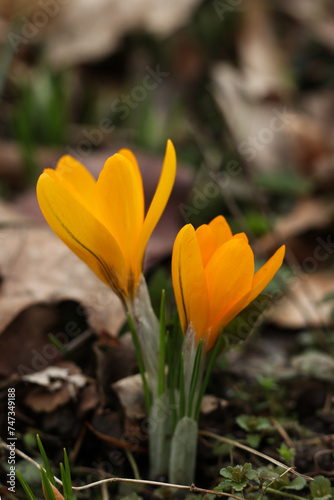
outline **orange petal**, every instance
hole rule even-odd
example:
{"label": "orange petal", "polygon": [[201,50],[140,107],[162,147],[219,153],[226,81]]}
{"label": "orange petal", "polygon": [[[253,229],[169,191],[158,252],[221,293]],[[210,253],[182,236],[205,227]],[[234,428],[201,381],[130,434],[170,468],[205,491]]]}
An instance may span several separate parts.
{"label": "orange petal", "polygon": [[243,233],[238,233],[233,236],[232,239],[241,239],[247,243],[248,243],[248,238],[246,234],[242,232]]}
{"label": "orange petal", "polygon": [[189,323],[192,322],[195,331],[198,338],[201,338],[206,332],[206,328],[208,316],[208,294],[202,258],[195,231],[192,225],[188,224],[181,229],[177,236],[174,244],[172,260],[172,273],[174,292],[178,309],[183,332],[185,333]]}
{"label": "orange petal", "polygon": [[125,288],[125,276],[124,261],[122,253],[114,238],[95,216],[86,208],[74,194],[72,189],[67,189],[66,183],[60,182],[52,169],[50,176],[46,170],[40,177],[37,184],[37,196],[40,207],[46,220],[51,228],[64,243],[82,260],[94,271],[96,275],[121,296]]}
{"label": "orange petal", "polygon": [[215,240],[211,227],[209,225],[203,224],[196,229],[196,234],[202,257],[203,265],[205,267],[212,256],[216,249]]}
{"label": "orange petal", "polygon": [[285,247],[283,244],[276,252],[256,273],[254,277],[251,289],[246,296],[242,297],[226,314],[221,328],[229,324],[232,320],[235,317],[257,297],[264,289],[272,279],[282,264],[285,253]]}
{"label": "orange petal", "polygon": [[176,156],[174,147],[171,141],[168,139],[163,166],[157,188],[150,206],[146,215],[138,243],[137,257],[138,261],[138,268],[141,269],[147,243],[166,206],[174,184],[176,172]]}
{"label": "orange petal", "polygon": [[215,244],[216,248],[220,247],[223,244],[228,241],[232,238],[232,232],[225,218],[221,214],[215,218],[209,223],[209,227],[210,227],[214,236]]}
{"label": "orange petal", "polygon": [[[131,163],[133,167],[137,180],[138,185],[140,185],[142,190],[143,190],[143,182],[141,173],[135,156],[131,150],[124,148],[120,150],[119,149],[118,153],[126,157]],[[144,208],[144,196],[143,199],[143,207],[139,209],[143,212],[144,215],[145,206]]]}
{"label": "orange petal", "polygon": [[209,322],[208,325],[214,327],[229,309],[242,297],[251,289],[254,273],[254,258],[253,253],[249,245],[243,239],[235,238],[220,246],[208,263],[205,269],[205,273],[209,292],[210,308]]}
{"label": "orange petal", "polygon": [[136,272],[136,246],[143,223],[144,211],[144,198],[141,178],[139,179],[137,168],[133,164],[126,156],[117,153],[107,160],[101,172],[96,185],[96,200],[95,213],[97,217],[113,236],[121,249],[125,259],[125,263],[129,277]]}
{"label": "orange petal", "polygon": [[88,205],[94,197],[96,182],[94,178],[88,170],[77,160],[69,155],[65,155],[59,159],[55,171],[57,176],[59,176],[59,180],[67,183],[72,186],[72,187],[81,201],[86,205]]}

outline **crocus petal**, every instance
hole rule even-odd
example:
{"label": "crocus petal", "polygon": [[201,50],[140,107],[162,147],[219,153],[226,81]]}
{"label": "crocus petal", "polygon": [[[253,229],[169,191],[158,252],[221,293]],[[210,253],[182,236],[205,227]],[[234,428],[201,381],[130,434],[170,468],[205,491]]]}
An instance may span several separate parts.
{"label": "crocus petal", "polygon": [[[115,154],[107,160],[103,169],[100,174],[96,186],[95,212],[97,217],[113,236],[122,250],[126,264],[136,266],[136,246],[143,222],[144,199],[142,184],[138,182],[138,171],[125,155]],[[127,268],[127,274],[135,273],[136,269]]]}
{"label": "crocus petal", "polygon": [[168,139],[166,150],[163,166],[158,185],[154,196],[145,218],[141,233],[139,238],[137,250],[138,268],[141,269],[143,261],[145,249],[148,241],[166,206],[174,184],[176,172],[176,156],[174,147],[171,141]]}
{"label": "crocus petal", "polygon": [[[96,218],[79,200],[75,195],[74,190],[68,189],[65,182],[59,182],[56,174],[50,175],[45,171],[40,177],[37,184],[37,195],[39,204],[45,218],[51,228],[64,243],[82,260],[94,271],[96,275],[122,297],[125,284],[125,277],[124,260],[121,250],[113,237],[108,231]],[[106,255],[111,261],[106,261]]]}
{"label": "crocus petal", "polygon": [[199,339],[202,337],[206,330],[209,306],[208,305],[208,294],[203,263],[202,258],[195,231],[192,225],[188,224],[181,229],[177,236],[174,244],[172,260],[172,272],[174,292],[182,326],[183,332],[185,333],[190,320]]}
{"label": "crocus petal", "polygon": [[[139,167],[138,163],[135,156],[131,150],[124,148],[120,150],[119,149],[118,153],[126,157],[131,163],[133,167],[135,175],[136,175],[138,186],[141,186],[141,189],[144,193],[143,186],[143,182],[141,173]],[[143,205],[144,206],[140,207],[140,213],[141,211],[144,215],[144,208],[145,210],[144,203],[144,195],[143,197]]]}
{"label": "crocus petal", "polygon": [[55,171],[62,181],[66,182],[73,187],[81,201],[88,205],[91,201],[93,199],[96,182],[92,175],[81,163],[74,158],[68,155],[65,155],[59,159]]}
{"label": "crocus petal", "polygon": [[248,238],[246,234],[242,232],[243,233],[238,233],[234,235],[233,235],[232,239],[241,239],[247,243],[248,243]]}
{"label": "crocus petal", "polygon": [[272,279],[282,264],[285,253],[285,247],[283,244],[276,252],[256,273],[254,277],[251,290],[234,305],[227,313],[224,317],[224,319],[220,329],[224,326],[228,325],[232,320],[260,294]]}
{"label": "crocus petal", "polygon": [[216,249],[215,239],[211,228],[209,225],[203,224],[196,229],[196,234],[202,257],[203,265],[205,267],[212,256]]}
{"label": "crocus petal", "polygon": [[254,258],[253,253],[249,245],[242,239],[237,238],[231,240],[219,247],[206,266],[205,271],[209,293],[210,306],[209,325],[215,326],[228,310],[242,297],[250,291],[253,282],[254,270]]}
{"label": "crocus petal", "polygon": [[232,232],[225,218],[221,214],[212,220],[209,224],[209,228],[210,227],[214,236],[216,249],[220,247],[220,246],[228,241],[232,238]]}

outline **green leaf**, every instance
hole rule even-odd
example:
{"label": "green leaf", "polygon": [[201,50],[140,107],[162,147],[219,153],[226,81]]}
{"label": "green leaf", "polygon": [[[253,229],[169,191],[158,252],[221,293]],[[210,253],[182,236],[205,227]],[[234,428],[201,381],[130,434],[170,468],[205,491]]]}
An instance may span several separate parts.
{"label": "green leaf", "polygon": [[189,394],[189,405],[187,415],[191,418],[193,414],[193,403],[196,391],[198,380],[202,355],[202,339],[200,339],[197,349],[194,362],[191,380]]}
{"label": "green leaf", "polygon": [[28,498],[28,500],[36,500],[36,498],[33,494],[29,486],[23,477],[17,469],[16,474]]}
{"label": "green leaf", "polygon": [[298,491],[303,489],[304,488],[306,484],[306,480],[302,477],[297,477],[291,481],[289,485],[285,486],[284,489],[290,490],[294,490]]}
{"label": "green leaf", "polygon": [[212,351],[205,374],[200,393],[196,404],[195,415],[195,420],[198,421],[200,413],[201,403],[206,390],[216,357],[220,351],[224,342],[224,347],[226,347],[227,343],[224,331],[222,331]]}
{"label": "green leaf", "polygon": [[266,294],[260,294],[257,298],[238,315],[226,328],[226,335],[229,341],[230,345],[234,345],[246,340],[260,323],[262,314],[271,302],[271,297]]}
{"label": "green leaf", "polygon": [[56,486],[56,484],[54,476],[51,470],[50,464],[48,459],[44,448],[40,438],[38,434],[36,437],[39,449],[44,463],[46,474],[50,482],[55,486]]}
{"label": "green leaf", "polygon": [[323,477],[325,476],[319,475],[321,476],[316,476],[312,482],[310,484],[310,489],[312,497],[315,500],[330,500],[332,497],[331,484],[328,478]]}
{"label": "green leaf", "polygon": [[129,326],[136,354],[138,365],[139,370],[141,375],[145,397],[145,400],[148,413],[149,413],[151,406],[151,398],[149,389],[145,374],[145,371],[141,355],[140,347],[137,335],[134,324],[131,317],[128,312],[127,317]]}
{"label": "green leaf", "polygon": [[[73,492],[72,489],[72,484],[70,466],[66,450],[64,447],[64,463],[65,475],[66,491],[65,500],[73,500],[74,498]],[[64,492],[65,494],[65,490],[64,488]]]}
{"label": "green leaf", "polygon": [[56,500],[52,489],[51,484],[47,475],[45,471],[41,465],[40,469],[42,480],[43,485],[45,493],[46,499],[49,500]]}
{"label": "green leaf", "polygon": [[302,177],[297,173],[291,170],[282,169],[281,171],[277,172],[263,173],[263,172],[255,176],[257,185],[261,188],[272,193],[279,194],[286,196],[298,196],[308,194],[312,188],[312,182],[309,178]]}
{"label": "green leaf", "polygon": [[62,478],[64,496],[65,500],[74,500],[74,494],[73,496],[70,468],[67,454],[65,448],[64,451],[64,462],[65,466],[64,467],[62,463],[60,464],[61,480]]}
{"label": "green leaf", "polygon": [[241,415],[237,417],[236,421],[241,428],[248,432],[262,431],[263,430],[268,429],[271,425],[269,420],[265,417],[258,417],[250,415]]}
{"label": "green leaf", "polygon": [[261,441],[261,435],[257,434],[247,434],[246,439],[248,443],[253,449],[257,449]]}
{"label": "green leaf", "polygon": [[165,348],[166,336],[165,313],[165,290],[162,290],[161,296],[160,315],[159,341],[159,357],[158,380],[158,396],[163,396],[165,389]]}
{"label": "green leaf", "polygon": [[292,460],[295,456],[296,452],[294,448],[292,448],[288,447],[285,443],[282,443],[280,447],[277,450],[280,455],[281,459],[289,465],[291,464]]}

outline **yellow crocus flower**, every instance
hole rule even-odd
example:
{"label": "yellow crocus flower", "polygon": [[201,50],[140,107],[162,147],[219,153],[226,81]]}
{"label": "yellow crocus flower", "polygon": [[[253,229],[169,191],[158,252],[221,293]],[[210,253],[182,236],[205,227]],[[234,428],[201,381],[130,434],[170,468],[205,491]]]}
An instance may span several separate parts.
{"label": "yellow crocus flower", "polygon": [[216,342],[222,329],[260,294],[273,277],[282,264],[285,252],[285,246],[280,247],[274,255],[254,274],[254,255],[244,232],[233,236],[230,228],[224,217],[218,216],[207,225],[200,226],[196,231],[191,224],[184,226],[177,235],[174,245],[172,260],[172,274],[174,291],[182,328],[185,335],[189,326],[193,327],[197,342],[202,338],[206,345],[207,350],[211,349]]}
{"label": "yellow crocus flower", "polygon": [[146,245],[167,203],[174,184],[176,172],[176,157],[173,143],[168,139],[163,166],[156,192],[145,217],[143,184],[141,174],[135,157],[130,150],[124,149],[107,159],[97,181],[82,164],[70,156],[63,156],[59,161],[55,170],[47,168],[40,176],[37,185],[37,198],[43,214],[49,225],[57,235],[75,254],[87,264],[102,281],[112,288],[126,305],[133,298],[142,272],[143,261]]}

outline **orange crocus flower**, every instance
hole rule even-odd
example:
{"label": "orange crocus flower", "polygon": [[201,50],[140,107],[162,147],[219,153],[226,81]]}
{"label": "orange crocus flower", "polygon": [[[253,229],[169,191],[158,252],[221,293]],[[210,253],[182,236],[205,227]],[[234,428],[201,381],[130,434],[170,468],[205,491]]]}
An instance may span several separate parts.
{"label": "orange crocus flower", "polygon": [[177,235],[174,245],[172,260],[172,273],[174,292],[182,328],[185,335],[190,324],[193,328],[197,341],[202,338],[206,345],[207,350],[211,349],[216,342],[222,329],[260,294],[273,277],[282,264],[285,252],[285,246],[280,247],[274,255],[254,274],[254,255],[244,232],[233,236],[230,227],[223,216],[218,216],[207,225],[200,226],[196,231],[191,224],[184,226]]}
{"label": "orange crocus flower", "polygon": [[45,218],[52,229],[63,242],[81,259],[87,264],[102,281],[112,288],[125,304],[133,298],[142,272],[144,253],[149,239],[164,210],[173,187],[176,173],[176,157],[173,143],[169,140],[167,144],[164,162],[159,182],[152,202],[145,217],[143,184],[141,174],[135,157],[131,151],[124,148],[107,160],[97,182],[83,165],[70,156],[65,156],[60,159],[55,170],[47,168],[40,176],[37,185],[37,195],[39,204]]}

